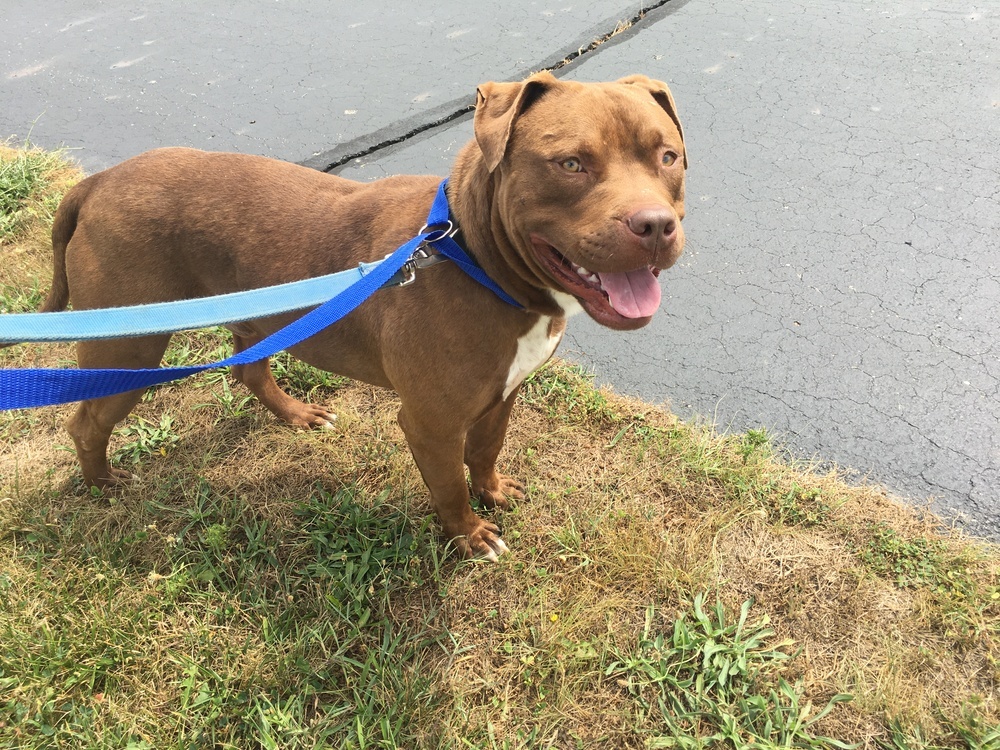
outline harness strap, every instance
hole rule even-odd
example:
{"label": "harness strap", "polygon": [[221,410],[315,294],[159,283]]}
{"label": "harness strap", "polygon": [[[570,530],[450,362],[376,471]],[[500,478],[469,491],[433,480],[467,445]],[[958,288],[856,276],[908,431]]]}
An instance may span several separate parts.
{"label": "harness strap", "polygon": [[439,211],[432,209],[431,216],[436,219],[436,224],[431,222],[431,217],[427,220],[429,226],[440,226],[447,225],[451,230],[445,233],[439,238],[433,238],[428,242],[435,247],[446,257],[453,261],[469,276],[480,284],[493,291],[495,295],[507,303],[518,308],[524,307],[511,297],[491,278],[483,270],[463,249],[454,239],[454,235],[457,231],[450,219],[450,211],[442,215],[440,209],[442,205],[447,209],[448,204],[445,192],[449,180],[444,180],[439,187],[435,205]]}

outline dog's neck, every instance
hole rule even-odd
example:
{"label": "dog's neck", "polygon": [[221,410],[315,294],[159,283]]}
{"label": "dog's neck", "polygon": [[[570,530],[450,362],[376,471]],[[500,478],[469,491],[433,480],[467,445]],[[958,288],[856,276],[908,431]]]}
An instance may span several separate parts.
{"label": "dog's neck", "polygon": [[[460,151],[451,173],[448,192],[452,211],[462,231],[468,252],[487,274],[524,305],[527,311],[553,317],[563,317],[563,311],[548,291],[540,286],[536,276],[526,264],[522,254],[514,249],[521,240],[506,233],[494,196],[499,178],[498,172],[490,174],[478,144],[473,139]],[[472,216],[489,217],[488,220],[471,220]]]}

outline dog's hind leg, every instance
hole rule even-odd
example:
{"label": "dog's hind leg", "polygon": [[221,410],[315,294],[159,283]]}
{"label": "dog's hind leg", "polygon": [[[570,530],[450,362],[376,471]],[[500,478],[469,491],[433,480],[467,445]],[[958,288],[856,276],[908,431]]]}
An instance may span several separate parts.
{"label": "dog's hind leg", "polygon": [[[269,366],[269,359],[266,358],[250,364],[232,366],[232,373],[236,380],[242,383],[273,413],[282,420],[291,425],[311,428],[330,427],[336,418],[334,414],[321,407],[299,401],[283,391],[278,385]],[[257,343],[261,338],[243,336],[233,332],[235,351],[238,353]]]}
{"label": "dog's hind leg", "polygon": [[[116,424],[127,416],[143,395],[144,388],[107,397],[83,401],[66,426],[74,441],[85,482],[89,485],[103,489],[126,483],[131,477],[127,471],[110,467],[107,450],[110,437]],[[109,368],[132,369],[157,367],[170,339],[169,335],[106,341],[82,341],[77,344],[78,363],[81,368]]]}
{"label": "dog's hind leg", "polygon": [[503,444],[512,407],[516,399],[517,388],[506,399],[500,402],[482,416],[467,432],[465,446],[465,463],[469,469],[472,494],[480,498],[487,507],[505,510],[509,509],[511,499],[518,500],[524,499],[524,486],[513,478],[496,471],[496,461]]}

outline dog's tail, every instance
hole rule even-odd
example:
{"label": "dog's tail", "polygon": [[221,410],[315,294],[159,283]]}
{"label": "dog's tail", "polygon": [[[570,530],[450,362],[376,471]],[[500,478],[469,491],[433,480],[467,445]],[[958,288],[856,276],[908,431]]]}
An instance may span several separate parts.
{"label": "dog's tail", "polygon": [[[39,312],[53,312],[65,310],[69,301],[69,287],[66,269],[66,251],[77,225],[79,211],[91,187],[86,184],[89,180],[84,180],[69,191],[61,201],[54,218],[52,232],[53,260],[53,281],[48,295]],[[0,349],[12,346],[11,343],[0,342]]]}
{"label": "dog's tail", "polygon": [[69,301],[69,287],[66,269],[66,255],[67,247],[77,227],[79,211],[89,191],[86,179],[70,190],[62,200],[58,208],[53,222],[52,233],[53,263],[53,278],[49,293],[39,311],[43,312],[63,311],[67,306]]}

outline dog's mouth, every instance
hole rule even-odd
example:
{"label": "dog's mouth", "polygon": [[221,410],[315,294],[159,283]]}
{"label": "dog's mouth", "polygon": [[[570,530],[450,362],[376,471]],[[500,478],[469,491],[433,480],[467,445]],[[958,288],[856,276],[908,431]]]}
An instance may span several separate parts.
{"label": "dog's mouth", "polygon": [[659,307],[661,300],[661,291],[657,278],[661,270],[654,266],[644,266],[624,272],[593,272],[573,262],[545,241],[533,236],[531,240],[536,257],[562,289],[577,299],[590,316],[600,323],[611,328],[624,329],[637,328],[646,324]]}

